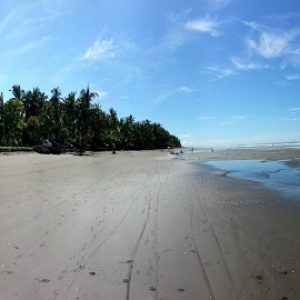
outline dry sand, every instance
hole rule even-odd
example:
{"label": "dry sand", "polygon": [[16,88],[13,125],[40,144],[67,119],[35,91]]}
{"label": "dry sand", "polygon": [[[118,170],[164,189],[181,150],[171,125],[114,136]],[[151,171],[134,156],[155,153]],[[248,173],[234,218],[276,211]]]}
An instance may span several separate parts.
{"label": "dry sand", "polygon": [[253,151],[233,151],[197,152],[187,160],[170,160],[170,154],[158,151],[132,152],[102,153],[80,157],[72,155],[51,156],[32,153],[22,154],[0,155],[0,300],[33,299],[142,300],[212,299],[219,300],[252,299],[300,299],[300,202],[289,200],[257,183],[229,178],[216,171],[197,165],[194,160],[234,158],[284,159],[300,157],[299,151],[293,150]]}

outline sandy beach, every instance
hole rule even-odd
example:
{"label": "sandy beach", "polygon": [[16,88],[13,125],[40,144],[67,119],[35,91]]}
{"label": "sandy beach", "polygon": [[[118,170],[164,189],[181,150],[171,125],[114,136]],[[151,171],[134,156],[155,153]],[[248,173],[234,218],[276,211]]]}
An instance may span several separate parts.
{"label": "sandy beach", "polygon": [[223,173],[201,165],[197,162],[212,159],[293,159],[291,165],[300,166],[300,150],[262,149],[250,150],[203,151],[190,155],[188,160],[172,159],[169,153],[160,151],[118,152],[115,156],[108,152],[89,154],[81,157],[70,154],[56,156],[33,153],[0,154],[0,300],[47,300],[85,299],[118,300],[179,300],[200,300],[270,299],[274,300],[300,299],[300,202],[289,199],[259,183],[225,177]]}

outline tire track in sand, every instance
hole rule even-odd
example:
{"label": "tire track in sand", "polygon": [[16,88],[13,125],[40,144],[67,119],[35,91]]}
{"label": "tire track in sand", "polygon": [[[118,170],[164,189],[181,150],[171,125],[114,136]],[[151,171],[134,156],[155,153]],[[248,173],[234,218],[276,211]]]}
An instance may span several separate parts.
{"label": "tire track in sand", "polygon": [[[202,202],[200,197],[199,192],[195,186],[196,185],[192,185],[194,190],[197,195],[199,206],[200,211],[202,212],[206,223],[208,224],[209,228],[218,250],[220,254],[220,257],[222,261],[229,280],[233,289],[235,298],[233,299],[239,299],[238,294],[238,290],[235,283],[231,272],[227,262],[225,258],[224,252],[222,248],[221,244],[215,230],[206,210]],[[192,200],[192,205],[194,205],[193,201]]]}
{"label": "tire track in sand", "polygon": [[208,276],[198,247],[196,241],[195,236],[193,223],[194,213],[194,204],[192,198],[191,199],[191,204],[190,223],[192,237],[192,241],[194,245],[194,247],[196,251],[196,255],[200,265],[202,271],[203,277],[204,275],[205,282],[209,291],[210,296],[210,300],[215,300],[216,298],[214,294],[213,289]]}

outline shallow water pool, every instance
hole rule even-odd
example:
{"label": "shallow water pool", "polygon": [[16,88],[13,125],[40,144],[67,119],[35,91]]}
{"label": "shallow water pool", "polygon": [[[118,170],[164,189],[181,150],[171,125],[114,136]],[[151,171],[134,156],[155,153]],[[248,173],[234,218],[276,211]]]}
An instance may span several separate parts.
{"label": "shallow water pool", "polygon": [[300,168],[293,168],[286,165],[284,161],[276,161],[254,160],[225,160],[223,161],[212,161],[206,162],[203,164],[213,167],[213,168],[226,171],[226,176],[236,178],[249,180],[256,181],[260,182],[272,188],[291,196],[300,198]]}

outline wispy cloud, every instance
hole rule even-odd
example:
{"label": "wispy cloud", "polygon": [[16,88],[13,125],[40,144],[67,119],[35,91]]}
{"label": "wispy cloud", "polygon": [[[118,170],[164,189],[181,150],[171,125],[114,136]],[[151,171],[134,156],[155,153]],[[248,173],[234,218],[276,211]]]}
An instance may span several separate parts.
{"label": "wispy cloud", "polygon": [[153,99],[153,107],[155,107],[167,101],[173,97],[175,97],[181,94],[189,94],[195,91],[195,90],[189,87],[185,86],[181,86],[181,87],[173,89],[173,90],[171,89],[164,91],[157,96]]}
{"label": "wispy cloud", "polygon": [[191,9],[187,9],[177,12],[171,11],[167,16],[166,22],[167,26],[166,30],[165,30],[157,40],[151,41],[151,45],[148,50],[148,53],[162,56],[166,55],[167,57],[171,53],[185,44],[190,38],[185,29],[184,25],[191,12]]}
{"label": "wispy cloud", "polygon": [[186,93],[191,93],[193,90],[190,88],[186,86],[181,86],[178,90],[179,92]]}
{"label": "wispy cloud", "polygon": [[210,17],[206,17],[204,18],[200,18],[192,20],[187,21],[185,24],[185,29],[196,32],[201,33],[205,33],[209,34],[214,37],[217,37],[222,34],[221,33],[218,29],[218,28],[220,24],[215,20],[210,18]]}
{"label": "wispy cloud", "polygon": [[154,106],[157,106],[162,103],[168,100],[171,96],[171,94],[169,93],[163,93],[161,94],[156,97],[155,97],[154,101],[153,105],[154,103]]}
{"label": "wispy cloud", "polygon": [[295,107],[288,109],[289,112],[294,113],[300,112],[300,107]]}
{"label": "wispy cloud", "polygon": [[204,68],[205,72],[208,72],[214,75],[217,79],[221,79],[238,74],[243,71],[257,71],[267,69],[270,67],[266,64],[260,64],[252,61],[246,60],[236,57],[231,57],[230,62],[230,64],[226,67],[215,65]]}
{"label": "wispy cloud", "polygon": [[22,54],[25,52],[30,51],[37,48],[41,47],[51,42],[53,42],[57,40],[57,39],[51,36],[43,36],[37,40],[31,41],[24,44],[20,48],[16,50],[16,53],[20,54],[21,52]]}
{"label": "wispy cloud", "polygon": [[300,80],[300,75],[298,74],[289,74],[291,75],[286,75],[285,78],[286,80],[291,81],[295,81]]}
{"label": "wispy cloud", "polygon": [[35,32],[41,32],[46,24],[54,20],[58,17],[64,14],[66,14],[59,10],[59,5],[56,5],[57,9],[53,9],[54,3],[49,4],[48,1],[26,1],[22,4],[16,5],[9,11],[6,14],[2,19],[0,23],[0,32],[3,38],[15,39],[18,38],[23,38]]}
{"label": "wispy cloud", "polygon": [[91,62],[98,61],[109,58],[114,58],[116,55],[118,48],[114,42],[113,39],[106,39],[102,40],[96,40],[85,52],[79,60]]}
{"label": "wispy cloud", "polygon": [[[243,22],[246,26],[250,27],[253,31],[253,37],[246,39],[246,44],[250,50],[262,57],[266,59],[282,58],[286,60],[290,63],[299,64],[300,62],[300,51],[297,43],[297,39],[300,35],[300,28],[279,29],[277,28],[265,26],[252,21],[253,22]],[[283,65],[286,65],[286,61]]]}
{"label": "wispy cloud", "polygon": [[285,20],[289,19],[298,18],[300,17],[300,14],[298,13],[285,13],[287,14],[274,15],[270,15],[266,17],[267,19],[276,20],[276,21],[281,20]]}
{"label": "wispy cloud", "polygon": [[101,89],[99,90],[94,91],[97,93],[99,101],[100,100],[102,100],[106,98],[108,94],[108,92],[104,90]]}
{"label": "wispy cloud", "polygon": [[281,118],[280,121],[300,121],[300,118]]}
{"label": "wispy cloud", "polygon": [[214,10],[218,10],[223,8],[230,4],[233,1],[231,0],[206,0],[208,5],[209,5],[210,8]]}
{"label": "wispy cloud", "polygon": [[224,120],[221,122],[219,124],[220,127],[232,126],[236,126],[236,125],[241,123],[244,120],[249,119],[249,116],[243,115],[237,115],[233,116]]}
{"label": "wispy cloud", "polygon": [[244,61],[237,57],[231,57],[231,61],[233,65],[236,70],[252,71],[257,70],[268,69],[269,67],[268,65],[264,64],[260,64],[252,62],[247,61],[249,62]]}
{"label": "wispy cloud", "polygon": [[186,138],[184,139],[190,138],[193,136],[189,133],[185,133],[187,134],[182,134],[181,133],[180,138]]}
{"label": "wispy cloud", "polygon": [[200,115],[196,117],[198,118],[197,119],[201,121],[205,121],[213,119],[213,117],[211,117],[204,115]]}
{"label": "wispy cloud", "polygon": [[248,39],[247,42],[248,47],[253,50],[258,54],[265,58],[274,58],[282,56],[287,50],[288,50],[290,42],[294,39],[293,35],[289,34],[284,34],[280,35],[272,33],[262,32],[259,37],[259,38],[255,40],[253,39]]}
{"label": "wispy cloud", "polygon": [[294,83],[300,80],[300,75],[298,74],[289,74],[284,76],[284,79],[277,81],[277,84],[282,87],[286,87],[290,86]]}
{"label": "wispy cloud", "polygon": [[224,68],[219,66],[213,65],[215,66],[209,66],[204,69],[205,71],[210,73],[214,75],[216,78],[221,79],[226,78],[226,77],[234,75],[236,73],[234,69],[232,68]]}

